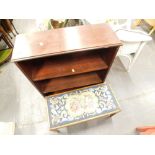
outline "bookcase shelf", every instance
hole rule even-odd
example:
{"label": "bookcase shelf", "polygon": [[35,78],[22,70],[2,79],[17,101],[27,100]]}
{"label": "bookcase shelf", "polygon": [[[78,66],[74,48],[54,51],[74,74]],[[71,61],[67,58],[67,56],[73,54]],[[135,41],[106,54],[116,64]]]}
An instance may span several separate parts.
{"label": "bookcase shelf", "polygon": [[106,69],[109,67],[107,65],[98,53],[86,53],[88,52],[84,53],[69,54],[61,56],[49,57],[45,58],[40,61],[40,60],[33,63],[32,72],[32,77],[33,81],[37,81],[42,80],[49,79],[53,78],[66,76],[79,74],[88,72]]}

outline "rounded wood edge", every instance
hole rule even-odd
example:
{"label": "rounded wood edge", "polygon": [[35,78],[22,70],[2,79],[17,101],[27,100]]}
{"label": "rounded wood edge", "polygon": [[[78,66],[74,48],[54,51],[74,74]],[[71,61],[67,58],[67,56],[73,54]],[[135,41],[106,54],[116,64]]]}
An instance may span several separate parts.
{"label": "rounded wood edge", "polygon": [[74,122],[59,126],[54,128],[50,128],[50,131],[56,131],[61,128],[70,126],[82,123],[87,121],[92,120],[103,117],[106,117],[107,115],[107,117],[113,114],[115,114],[121,111],[122,110],[118,109],[116,110],[112,112],[111,112],[101,115],[86,119],[80,121]]}

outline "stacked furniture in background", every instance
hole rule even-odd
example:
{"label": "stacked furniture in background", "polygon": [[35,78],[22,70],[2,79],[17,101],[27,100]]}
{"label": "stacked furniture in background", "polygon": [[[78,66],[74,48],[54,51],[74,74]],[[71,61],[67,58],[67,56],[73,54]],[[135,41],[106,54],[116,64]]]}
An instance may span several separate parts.
{"label": "stacked furniture in background", "polygon": [[10,49],[11,47],[12,49],[13,45],[8,35],[2,26],[0,24],[0,41],[2,39]]}
{"label": "stacked furniture in background", "polygon": [[87,21],[86,24],[89,23],[91,24],[104,22],[109,23],[109,24],[111,27],[116,33],[119,39],[123,42],[123,46],[121,47],[120,48],[117,55],[121,61],[125,69],[125,70],[129,72],[132,67],[136,61],[143,48],[146,44],[147,42],[152,40],[152,39],[147,33],[142,30],[135,30],[131,29],[132,23],[134,21],[130,20],[126,20],[123,24],[120,24],[119,20],[107,20],[103,19],[102,21],[101,19],[99,20],[94,21],[90,20],[85,20]]}
{"label": "stacked furniture in background", "polygon": [[[3,40],[5,44],[6,45],[1,46],[3,45],[0,45],[0,65],[9,60],[11,56],[12,52],[13,45],[8,35],[8,34],[1,25],[0,25],[0,41]],[[1,24],[2,20],[1,19],[0,24]]]}
{"label": "stacked furniture in background", "polygon": [[[17,33],[18,35],[18,33],[13,23],[13,20],[11,19],[1,19],[1,25],[10,38],[12,39],[11,35],[10,34],[10,33],[13,34],[14,38],[16,35]],[[16,34],[14,32],[15,30]]]}
{"label": "stacked furniture in background", "polygon": [[139,19],[135,20],[135,21],[132,26],[132,28],[137,28],[135,27],[139,26],[144,22],[150,26],[151,28],[150,32],[149,30],[149,35],[151,35],[155,30],[155,19]]}
{"label": "stacked furniture in background", "polygon": [[152,40],[152,38],[150,36],[143,32],[138,30],[132,30],[122,29],[118,29],[116,32],[116,33],[119,38],[123,43],[123,45],[119,50],[118,54],[119,58],[121,61],[126,70],[126,71],[130,71],[130,70],[136,61],[141,52],[143,48],[147,42]]}

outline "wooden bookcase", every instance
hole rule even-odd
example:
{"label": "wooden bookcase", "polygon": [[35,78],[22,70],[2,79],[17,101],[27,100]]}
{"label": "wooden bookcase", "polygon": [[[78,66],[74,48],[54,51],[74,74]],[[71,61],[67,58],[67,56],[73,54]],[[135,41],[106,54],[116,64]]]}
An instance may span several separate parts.
{"label": "wooden bookcase", "polygon": [[110,68],[117,53],[119,46],[121,46],[121,43],[109,26],[105,24],[97,24],[95,25],[88,25],[72,27],[56,29],[43,32],[39,32],[28,34],[21,35],[17,36],[13,52],[12,61],[16,63],[16,64],[36,88],[40,91],[43,96],[47,96],[50,94],[57,93],[82,87],[90,85],[104,82]]}

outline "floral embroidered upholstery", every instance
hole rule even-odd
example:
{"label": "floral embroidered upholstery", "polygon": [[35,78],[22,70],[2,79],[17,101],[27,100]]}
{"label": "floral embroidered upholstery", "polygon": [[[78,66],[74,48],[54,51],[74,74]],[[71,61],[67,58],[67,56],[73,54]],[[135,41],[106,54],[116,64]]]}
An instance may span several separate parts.
{"label": "floral embroidered upholstery", "polygon": [[88,87],[79,89],[52,96],[49,96],[48,101],[47,99],[49,115],[50,127],[51,129],[58,128],[65,125],[69,125],[69,124],[78,122],[91,119],[94,117],[98,117],[103,115],[115,113],[120,111],[119,106],[116,101],[109,87],[105,84],[98,84],[100,85],[95,85]]}

